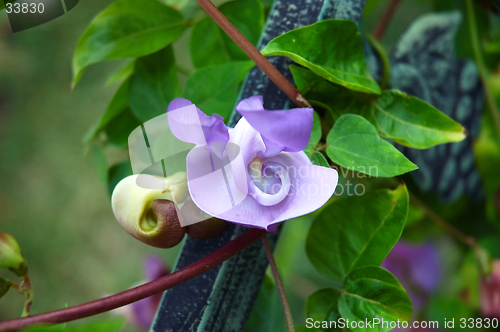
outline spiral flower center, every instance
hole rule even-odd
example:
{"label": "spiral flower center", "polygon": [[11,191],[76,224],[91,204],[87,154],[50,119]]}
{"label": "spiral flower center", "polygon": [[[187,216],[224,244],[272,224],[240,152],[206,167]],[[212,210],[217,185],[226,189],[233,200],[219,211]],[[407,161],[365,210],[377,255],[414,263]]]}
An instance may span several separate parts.
{"label": "spiral flower center", "polygon": [[276,205],[285,199],[289,192],[291,183],[288,172],[284,166],[275,162],[264,162],[258,158],[254,158],[248,167],[248,172],[251,180],[249,194],[260,204],[266,206]]}

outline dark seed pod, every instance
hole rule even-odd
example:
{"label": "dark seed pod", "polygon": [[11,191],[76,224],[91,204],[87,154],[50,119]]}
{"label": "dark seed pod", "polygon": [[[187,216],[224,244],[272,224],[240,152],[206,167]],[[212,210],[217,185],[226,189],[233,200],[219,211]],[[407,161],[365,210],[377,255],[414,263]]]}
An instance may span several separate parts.
{"label": "dark seed pod", "polygon": [[225,229],[227,222],[223,220],[215,218],[211,218],[206,220],[190,225],[186,227],[186,233],[190,236],[194,238],[201,239],[206,239],[214,237],[218,235]]}
{"label": "dark seed pod", "polygon": [[191,199],[188,199],[184,204],[181,210],[181,212],[184,218],[184,222],[189,225],[186,228],[186,233],[190,236],[194,238],[201,239],[206,239],[214,237],[221,233],[225,229],[227,222],[223,220],[212,217],[208,215],[202,211],[193,203]]}

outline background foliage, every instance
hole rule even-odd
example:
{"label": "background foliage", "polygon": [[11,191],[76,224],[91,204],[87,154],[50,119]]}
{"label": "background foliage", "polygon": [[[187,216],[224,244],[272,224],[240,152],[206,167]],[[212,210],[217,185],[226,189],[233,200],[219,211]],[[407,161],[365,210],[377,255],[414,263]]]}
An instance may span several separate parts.
{"label": "background foliage", "polygon": [[[187,0],[165,1],[181,7],[183,14],[152,0],[146,1],[137,21],[124,23],[119,19],[128,12],[133,1],[121,0],[96,3],[82,2],[77,9],[46,25],[15,35],[10,33],[4,12],[0,13],[3,31],[0,41],[0,123],[2,162],[0,166],[0,210],[5,211],[0,221],[3,230],[16,236],[30,265],[30,273],[36,294],[34,313],[83,302],[125,289],[141,279],[141,263],[146,254],[157,253],[172,264],[177,250],[162,251],[147,247],[128,236],[117,226],[109,206],[109,192],[122,176],[130,173],[125,147],[129,132],[141,123],[162,113],[172,98],[182,96],[191,100],[209,115],[216,111],[227,119],[237,97],[239,85],[253,65],[210,19],[204,16]],[[420,209],[409,204],[407,187],[402,185],[393,190],[377,190],[363,196],[336,201],[315,214],[287,222],[276,252],[278,264],[282,270],[297,326],[304,325],[304,315],[318,317],[352,317],[363,304],[355,301],[378,301],[379,306],[372,314],[383,312],[386,299],[374,299],[368,290],[372,287],[387,287],[396,310],[386,314],[396,318],[410,318],[412,309],[408,296],[396,279],[381,268],[370,266],[380,264],[401,234],[407,240],[418,242],[430,238],[438,245],[448,282],[433,295],[422,317],[437,319],[444,317],[474,317],[478,315],[478,290],[478,269],[464,247],[457,244],[424,217]],[[393,177],[417,168],[380,135],[403,145],[421,149],[463,138],[463,128],[441,115],[434,107],[395,91],[382,91],[365,67],[356,25],[351,22],[330,21],[316,27],[318,39],[312,42],[306,28],[278,38],[262,52],[268,55],[286,55],[311,71],[298,67],[292,69],[298,87],[309,99],[334,112],[324,122],[336,120],[332,132],[322,132],[317,116],[311,145],[306,151],[315,163],[325,165],[327,157],[340,166],[349,167],[352,158],[356,161],[357,171],[370,174],[368,162],[357,155],[380,160],[378,177]],[[484,215],[483,206],[465,198],[451,206],[441,203],[432,195],[421,195],[415,183],[407,176],[409,190],[418,193],[428,205],[465,232],[481,239],[487,248],[498,242],[487,235],[497,232],[498,218],[491,200]],[[254,0],[223,3],[220,8],[253,43],[257,42],[270,3]],[[389,50],[410,22],[420,14],[438,10],[457,9],[464,12],[463,1],[427,1],[407,0],[401,6],[381,44]],[[486,186],[487,197],[491,198],[499,183],[495,171],[500,155],[487,117],[477,143],[478,164],[483,178],[494,181]],[[358,60],[353,66],[344,52],[324,52],[315,58],[294,40],[307,41],[319,48],[329,28],[345,31],[346,40],[332,46],[339,50],[349,41]],[[266,279],[259,300],[270,308],[253,314],[248,329],[262,330],[262,318],[270,312],[281,314],[273,281]],[[482,38],[493,51],[498,20],[480,9],[477,15],[488,15],[488,20],[479,20],[479,30]],[[15,317],[22,306],[22,299],[12,291],[0,303],[0,320]],[[144,24],[151,30],[150,43],[141,43],[132,48],[113,34],[131,34]],[[368,1],[364,14],[363,30],[371,31],[387,1]],[[472,56],[464,20],[457,35],[456,46],[459,55]],[[97,48],[98,29],[105,29],[117,42],[108,48]],[[421,118],[405,119],[403,108],[423,109]],[[277,331],[284,328],[284,323],[277,318],[266,322],[268,330]],[[397,187],[389,180],[370,180],[368,187]],[[499,59],[493,53],[486,58],[490,70],[495,68]],[[353,75],[338,75],[331,70],[332,62]],[[388,108],[401,117],[388,125]],[[324,135],[324,154],[313,149]],[[338,239],[326,238],[323,230],[329,226]],[[351,222],[370,219],[374,229]],[[358,140],[344,139],[355,130],[360,130]],[[464,288],[472,295],[456,302]],[[104,9],[109,8],[88,27],[91,18]],[[384,246],[369,244],[376,238],[383,238]],[[336,290],[344,278],[345,293]],[[353,176],[350,180],[365,184],[365,180]],[[328,244],[341,243],[342,252]],[[337,305],[322,308],[324,302]],[[403,225],[409,208],[408,224]],[[353,154],[346,159],[346,150]],[[130,57],[135,60],[116,60]]]}

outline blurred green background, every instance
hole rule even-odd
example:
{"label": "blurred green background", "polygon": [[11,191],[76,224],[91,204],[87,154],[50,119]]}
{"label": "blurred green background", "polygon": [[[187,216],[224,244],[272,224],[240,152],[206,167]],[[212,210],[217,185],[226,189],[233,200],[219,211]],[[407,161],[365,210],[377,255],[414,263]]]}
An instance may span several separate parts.
{"label": "blurred green background", "polygon": [[[121,62],[108,62],[90,66],[74,91],[70,91],[72,56],[79,38],[93,17],[110,4],[113,0],[93,1],[81,0],[77,7],[61,17],[43,25],[14,34],[11,31],[5,11],[0,12],[0,231],[12,234],[18,241],[29,264],[29,272],[35,294],[32,313],[39,313],[85,302],[126,289],[139,282],[143,277],[142,262],[147,255],[156,254],[162,257],[172,266],[179,248],[164,250],[149,247],[126,234],[114,219],[111,208],[106,185],[100,182],[90,154],[84,156],[82,137],[104,111],[118,86],[104,87],[108,74],[120,66]],[[303,321],[303,304],[306,297],[318,287],[332,285],[314,271],[305,255],[304,244],[311,218],[305,217],[288,222],[284,230],[276,253],[278,264],[285,273],[284,277],[296,322]],[[389,49],[414,18],[433,9],[430,1],[404,1],[391,23],[382,42]],[[21,314],[24,298],[12,290],[0,302],[0,320],[15,318]],[[371,31],[388,0],[367,0],[363,29]],[[191,70],[187,44],[189,32],[176,44],[176,57],[183,67]],[[109,163],[123,159],[127,156],[119,149],[107,149]],[[0,271],[0,276],[19,281],[5,271]]]}
{"label": "blurred green background", "polygon": [[[81,303],[124,290],[143,279],[143,258],[150,254],[158,254],[173,264],[177,249],[163,250],[153,248],[133,239],[116,222],[112,213],[107,187],[100,183],[90,155],[85,157],[83,152],[82,137],[105,109],[117,86],[105,87],[106,74],[116,67],[114,63],[92,66],[86,73],[76,89],[70,92],[71,70],[71,59],[79,37],[94,16],[113,1],[81,1],[72,11],[46,24],[14,34],[11,31],[5,9],[0,12],[0,230],[12,234],[18,241],[29,264],[29,272],[36,298],[31,313],[38,313]],[[20,316],[24,300],[21,295],[12,290],[0,301],[0,321]],[[0,276],[19,281],[6,271],[0,271]],[[111,153],[110,160],[120,157]]]}

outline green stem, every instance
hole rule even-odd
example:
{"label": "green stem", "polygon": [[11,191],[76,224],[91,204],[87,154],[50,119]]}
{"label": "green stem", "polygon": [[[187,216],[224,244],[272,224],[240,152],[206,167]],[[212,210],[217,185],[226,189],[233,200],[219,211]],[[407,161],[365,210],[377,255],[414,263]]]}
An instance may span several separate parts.
{"label": "green stem", "polygon": [[294,332],[294,325],[291,310],[288,301],[281,278],[270,246],[267,236],[263,236],[262,240],[265,250],[276,284],[280,297],[281,302],[283,307],[285,318],[287,324],[288,332]]}
{"label": "green stem", "polygon": [[31,283],[28,275],[27,273],[24,277],[24,281],[19,285],[19,289],[26,297],[25,303],[21,317],[25,317],[29,316],[30,311],[34,298],[34,293],[32,289],[31,288]]}
{"label": "green stem", "polygon": [[382,66],[382,75],[381,79],[380,84],[381,89],[385,89],[389,84],[391,71],[391,66],[389,58],[386,51],[378,40],[372,36],[367,34],[366,37],[369,42],[379,56]]}
{"label": "green stem", "polygon": [[500,134],[500,115],[492,92],[488,80],[488,72],[482,55],[477,28],[474,7],[472,0],[466,0],[468,20],[468,25],[471,42],[475,60],[477,65],[478,69],[484,88],[485,96],[492,116],[495,123],[498,134]]}

